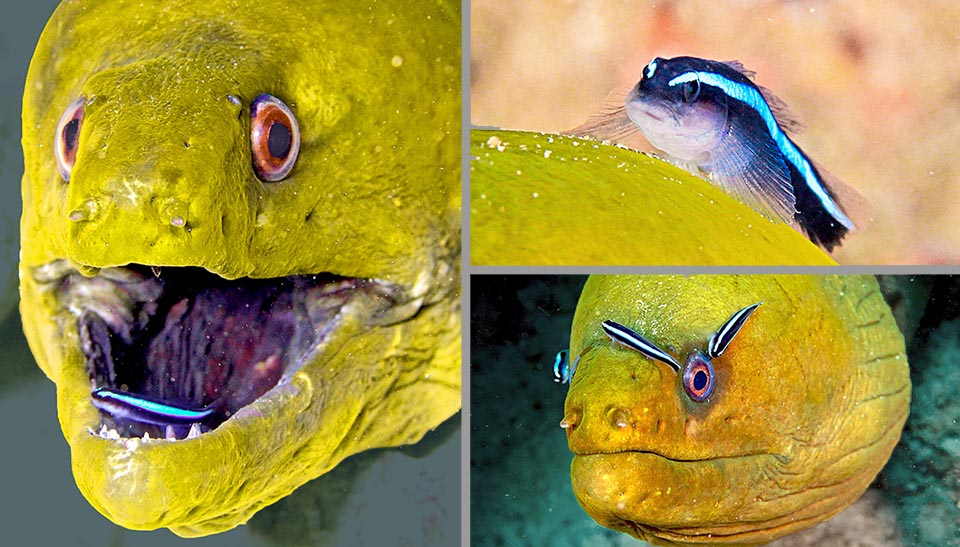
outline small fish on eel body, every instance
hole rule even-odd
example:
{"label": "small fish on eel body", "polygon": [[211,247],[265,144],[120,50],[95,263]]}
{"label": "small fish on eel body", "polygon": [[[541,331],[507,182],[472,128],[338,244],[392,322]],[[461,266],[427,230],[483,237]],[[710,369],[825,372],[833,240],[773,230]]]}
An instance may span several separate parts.
{"label": "small fish on eel body", "polygon": [[692,57],[658,58],[647,64],[638,83],[631,88],[624,99],[614,91],[618,101],[570,132],[616,141],[626,141],[640,132],[669,161],[697,175],[703,176],[730,195],[767,218],[794,225],[814,243],[831,252],[847,234],[863,227],[872,217],[872,207],[858,192],[830,174],[806,154],[788,135],[801,129],[802,125],[781,99],[752,80],[754,74],[737,61],[721,62]]}
{"label": "small fish on eel body", "polygon": [[[167,440],[198,437],[205,422],[211,418],[217,410],[218,405],[217,401],[203,407],[194,407],[176,404],[156,398],[106,387],[96,387],[91,393],[91,403],[111,420],[123,424],[134,424],[159,426]],[[98,433],[104,438],[119,438],[120,434],[117,429],[108,427],[104,424]]]}
{"label": "small fish on eel body", "polygon": [[553,366],[554,382],[565,384],[570,382],[574,374],[580,358],[579,356],[571,363],[568,357],[569,353],[568,350],[561,350],[556,354]]}

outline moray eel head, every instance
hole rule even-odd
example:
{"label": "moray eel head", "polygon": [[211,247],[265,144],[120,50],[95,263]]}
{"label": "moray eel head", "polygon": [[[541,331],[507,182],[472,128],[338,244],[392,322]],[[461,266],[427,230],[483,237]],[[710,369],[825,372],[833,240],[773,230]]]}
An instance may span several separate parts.
{"label": "moray eel head", "polygon": [[[902,338],[874,278],[849,276],[683,276],[601,276],[588,279],[575,312],[569,355],[581,357],[566,400],[563,422],[574,457],[571,470],[573,488],[580,505],[599,523],[658,545],[759,545],[830,518],[860,496],[889,457],[909,410],[910,382]],[[706,377],[686,376],[605,334],[600,325],[609,319],[626,326],[687,367],[713,374],[713,392],[699,402],[683,384],[688,381],[693,392],[706,387]],[[711,358],[712,372],[703,361],[712,337],[737,311],[761,302],[720,355]]]}
{"label": "moray eel head", "polygon": [[188,537],[227,530],[359,450],[413,443],[460,408],[459,268],[460,202],[459,4],[438,2],[370,4],[198,1],[148,4],[112,1],[63,3],[41,36],[26,82],[23,117],[25,162],[20,275],[24,329],[39,365],[57,385],[58,412],[79,489],[98,510],[118,524],[135,529],[167,528]]}

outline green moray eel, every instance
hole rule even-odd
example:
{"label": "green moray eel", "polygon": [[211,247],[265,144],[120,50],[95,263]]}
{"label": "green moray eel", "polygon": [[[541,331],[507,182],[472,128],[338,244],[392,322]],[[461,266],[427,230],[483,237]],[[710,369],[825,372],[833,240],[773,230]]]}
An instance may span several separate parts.
{"label": "green moray eel", "polygon": [[[830,518],[860,496],[890,456],[909,411],[910,380],[903,339],[873,277],[734,275],[681,277],[653,276],[599,276],[587,280],[576,310],[571,333],[570,358],[580,357],[565,403],[564,427],[574,456],[571,471],[574,492],[583,509],[599,523],[658,545],[759,545]],[[693,351],[707,352],[712,337],[737,311],[759,303],[721,355],[712,358],[713,393],[699,403],[687,390],[683,373],[605,335],[601,323],[611,320],[624,325],[686,366]]]}
{"label": "green moray eel", "polygon": [[[94,507],[117,524],[134,529],[166,527],[185,537],[226,531],[359,450],[413,443],[460,409],[460,2],[307,2],[205,0],[149,3],[106,0],[62,3],[43,31],[27,75],[23,112],[24,178],[20,275],[24,329],[39,366],[57,386],[58,413],[78,487]],[[200,408],[205,422],[188,427],[131,422],[92,406],[91,393],[97,386],[157,399],[173,408]],[[288,174],[271,161],[295,159]]]}
{"label": "green moray eel", "polygon": [[788,225],[768,220],[706,181],[658,159],[628,149],[584,139],[528,132],[472,129],[470,179],[471,263],[480,265],[834,265],[833,259]]}

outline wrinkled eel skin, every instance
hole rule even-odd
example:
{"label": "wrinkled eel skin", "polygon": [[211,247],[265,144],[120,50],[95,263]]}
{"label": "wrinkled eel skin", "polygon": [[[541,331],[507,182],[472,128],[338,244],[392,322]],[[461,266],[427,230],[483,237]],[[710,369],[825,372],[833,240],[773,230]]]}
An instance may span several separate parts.
{"label": "wrinkled eel skin", "polygon": [[[39,365],[57,387],[58,413],[78,487],[94,507],[117,524],[134,529],[166,527],[185,537],[226,531],[359,450],[413,443],[460,409],[460,3],[451,1],[307,2],[205,0],[161,2],[105,1],[63,2],[46,26],[28,71],[23,109],[24,178],[20,276],[24,330]],[[92,388],[105,383],[120,391],[142,384],[159,391],[184,381],[184,370],[207,391],[183,390],[177,403],[186,407],[217,405],[225,422],[205,425],[200,437],[171,440],[143,428],[112,438],[91,398]],[[298,161],[284,181],[262,182],[252,168],[250,105],[263,92],[281,98],[297,116],[302,140]],[[53,149],[61,114],[80,96],[87,102],[69,183],[59,175]],[[254,294],[261,312],[243,310],[243,293]],[[241,380],[216,376],[230,365],[246,374]],[[165,344],[146,365],[146,345]],[[253,389],[259,374],[275,383]],[[163,327],[165,340],[149,340]],[[258,323],[277,330],[259,333]]]}
{"label": "wrinkled eel skin", "polygon": [[[583,509],[600,524],[658,545],[758,545],[829,519],[861,495],[890,456],[909,411],[910,385],[903,339],[873,277],[848,276],[713,276],[681,277],[651,276],[601,276],[588,279],[574,315],[569,356],[581,356],[565,404],[564,423],[573,457],[571,475],[574,492]],[[709,338],[735,311],[762,302],[724,353],[713,359],[717,385],[708,400],[698,403],[688,397],[673,369],[612,341],[601,330],[601,321],[612,320],[627,326],[681,361],[694,349],[705,350]]]}

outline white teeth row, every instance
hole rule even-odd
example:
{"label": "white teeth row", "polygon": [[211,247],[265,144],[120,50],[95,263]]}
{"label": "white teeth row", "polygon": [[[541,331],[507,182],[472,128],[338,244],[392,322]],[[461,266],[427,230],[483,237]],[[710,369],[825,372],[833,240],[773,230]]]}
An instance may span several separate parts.
{"label": "white teeth row", "polygon": [[[116,440],[127,439],[126,437],[122,437],[116,429],[110,428],[102,424],[100,430],[96,433],[99,437],[110,440]],[[165,431],[165,437],[162,439],[155,439],[149,436],[149,432],[145,432],[141,440],[146,441],[162,440],[173,441],[179,440],[172,425],[167,425]],[[191,439],[198,438],[201,434],[200,424],[193,423],[185,439]]]}
{"label": "white teeth row", "polygon": [[114,429],[108,429],[106,425],[102,425],[98,433],[101,438],[113,440],[118,440],[121,438],[118,432]]}

